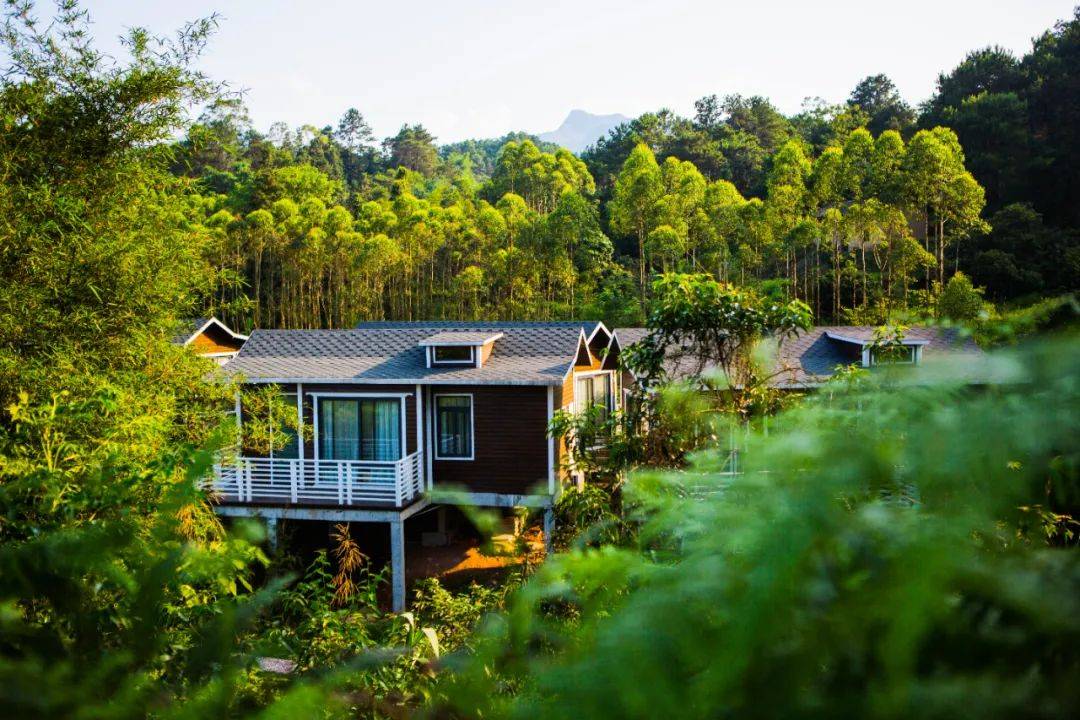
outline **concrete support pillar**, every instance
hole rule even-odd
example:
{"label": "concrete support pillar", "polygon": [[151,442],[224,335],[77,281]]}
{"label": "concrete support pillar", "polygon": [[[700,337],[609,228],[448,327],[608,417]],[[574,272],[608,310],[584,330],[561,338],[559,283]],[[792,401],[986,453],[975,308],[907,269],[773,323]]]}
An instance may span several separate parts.
{"label": "concrete support pillar", "polygon": [[554,552],[553,543],[554,519],[554,513],[551,507],[545,509],[544,514],[543,536],[546,553],[550,556]]}
{"label": "concrete support pillar", "polygon": [[405,558],[403,521],[397,520],[389,523],[390,534],[392,595],[392,608],[394,612],[402,612],[405,608]]}
{"label": "concrete support pillar", "polygon": [[275,517],[267,517],[265,520],[265,527],[267,539],[267,545],[271,554],[276,553],[278,546],[278,519]]}

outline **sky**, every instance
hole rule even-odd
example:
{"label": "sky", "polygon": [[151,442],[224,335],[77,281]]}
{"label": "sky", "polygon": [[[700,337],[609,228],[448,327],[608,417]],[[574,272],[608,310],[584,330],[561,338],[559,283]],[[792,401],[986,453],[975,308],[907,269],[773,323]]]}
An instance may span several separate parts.
{"label": "sky", "polygon": [[863,76],[885,72],[913,105],[931,96],[938,73],[952,68],[971,50],[996,43],[1022,56],[1035,36],[1072,13],[1075,0],[912,0],[877,2],[870,0],[531,0],[381,0],[377,1],[187,0],[166,3],[143,0],[88,0],[94,33],[103,48],[118,51],[117,37],[130,27],[143,26],[158,34],[170,33],[189,20],[218,13],[221,25],[199,64],[211,77],[241,91],[257,129],[265,131],[276,120],[292,126],[335,124],[348,107],[358,108],[380,138],[395,133],[403,123],[422,123],[443,143],[474,137],[497,137],[515,129],[538,133],[556,128],[571,109],[634,116],[663,107],[692,116],[694,100],[707,94],[765,94],[785,113],[796,113],[806,97],[817,96],[841,103]]}

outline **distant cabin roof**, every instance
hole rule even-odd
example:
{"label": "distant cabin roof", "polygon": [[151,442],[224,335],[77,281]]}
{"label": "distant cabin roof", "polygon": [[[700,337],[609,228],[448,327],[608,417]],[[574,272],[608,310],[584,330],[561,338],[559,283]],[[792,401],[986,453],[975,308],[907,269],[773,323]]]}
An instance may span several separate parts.
{"label": "distant cabin roof", "polygon": [[215,317],[197,318],[183,321],[179,330],[172,340],[173,344],[184,345],[189,344],[199,335],[214,327],[225,333],[232,338],[241,341],[246,340],[248,336],[235,332],[224,323]]}
{"label": "distant cabin roof", "polygon": [[[811,387],[826,381],[835,371],[837,367],[861,362],[861,348],[873,342],[876,326],[819,326],[786,339],[780,346],[777,369],[781,371],[773,380],[773,384],[780,387]],[[972,338],[962,336],[959,330],[928,327],[912,327],[905,332],[904,343],[922,347],[924,361],[937,357],[961,353],[982,354]],[[615,332],[622,346],[626,347],[643,339],[649,332],[649,328],[617,328]],[[688,374],[676,367],[667,367],[668,373],[674,377],[684,377]]]}
{"label": "distant cabin roof", "polygon": [[[596,322],[435,322],[365,322],[350,330],[255,330],[236,357],[226,366],[229,372],[242,374],[250,382],[310,382],[314,383],[560,385],[573,365],[580,342],[600,325]],[[425,349],[420,343],[449,333],[456,337],[485,338],[501,335],[481,368],[466,366],[427,366]]]}
{"label": "distant cabin roof", "polygon": [[[783,371],[775,383],[782,386],[812,386],[825,381],[834,373],[837,366],[861,362],[861,347],[872,343],[876,328],[872,326],[819,326],[788,339],[780,346],[779,365]],[[970,336],[964,337],[958,328],[911,327],[905,331],[903,343],[922,345],[923,360],[927,361],[939,357],[966,353],[979,356],[982,352]]]}

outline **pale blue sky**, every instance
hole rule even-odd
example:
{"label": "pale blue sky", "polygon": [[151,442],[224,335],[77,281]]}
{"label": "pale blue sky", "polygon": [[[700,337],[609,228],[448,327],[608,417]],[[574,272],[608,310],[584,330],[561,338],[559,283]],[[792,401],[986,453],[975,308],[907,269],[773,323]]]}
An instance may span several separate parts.
{"label": "pale blue sky", "polygon": [[911,103],[921,102],[931,93],[938,72],[954,67],[970,49],[998,43],[1022,55],[1033,36],[1071,14],[1075,0],[801,0],[659,0],[638,3],[634,0],[364,1],[186,0],[168,3],[133,0],[88,0],[98,38],[111,44],[124,27],[143,25],[160,34],[173,30],[187,20],[217,11],[223,18],[201,66],[213,77],[246,90],[246,100],[257,127],[263,130],[278,119],[292,126],[333,124],[350,105],[362,110],[379,137],[391,134],[404,122],[421,122],[444,143],[468,137],[492,137],[517,129],[537,132],[554,129],[572,108],[633,116],[665,106],[684,114],[691,114],[694,100],[706,94],[766,94],[785,112],[796,112],[805,96],[820,96],[832,102],[842,101],[861,77],[882,71],[890,76]]}

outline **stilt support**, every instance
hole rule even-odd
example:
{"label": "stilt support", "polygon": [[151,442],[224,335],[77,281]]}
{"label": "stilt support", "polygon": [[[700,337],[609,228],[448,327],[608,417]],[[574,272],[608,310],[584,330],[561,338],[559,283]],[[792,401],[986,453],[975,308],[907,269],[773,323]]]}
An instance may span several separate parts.
{"label": "stilt support", "polygon": [[271,554],[277,553],[278,545],[278,518],[274,517],[268,517],[264,519],[267,539],[267,546]]}
{"label": "stilt support", "polygon": [[402,612],[405,608],[405,558],[404,543],[403,520],[389,522],[390,532],[390,541],[391,557],[393,612]]}
{"label": "stilt support", "polygon": [[554,552],[553,543],[554,519],[554,514],[553,509],[549,507],[544,512],[544,517],[543,536],[546,553],[550,556]]}

